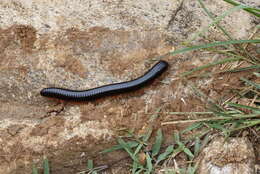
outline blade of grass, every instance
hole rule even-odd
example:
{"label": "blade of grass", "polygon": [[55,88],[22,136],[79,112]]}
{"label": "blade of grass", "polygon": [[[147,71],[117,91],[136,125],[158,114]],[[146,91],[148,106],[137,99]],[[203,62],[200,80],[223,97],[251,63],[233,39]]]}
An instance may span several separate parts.
{"label": "blade of grass", "polygon": [[132,174],[139,174],[144,171],[144,168],[142,168],[137,171],[133,173],[132,171]]}
{"label": "blade of grass", "polygon": [[232,118],[231,116],[227,117],[212,117],[200,119],[192,120],[182,120],[170,121],[161,123],[162,127],[163,125],[178,124],[183,124],[195,122],[204,122],[218,120],[227,120],[244,119],[258,117],[260,117],[260,115],[258,114],[249,114],[241,116],[242,115],[236,114],[238,115],[232,115]]}
{"label": "blade of grass", "polygon": [[190,126],[189,126],[185,129],[181,131],[181,134],[183,134],[187,132],[192,131],[192,130],[201,128],[203,125],[202,123],[198,122],[199,123],[195,123]]}
{"label": "blade of grass", "polygon": [[134,161],[133,164],[132,170],[132,174],[140,173],[142,170],[141,168],[139,171],[137,171],[140,165],[138,162]]}
{"label": "blade of grass", "polygon": [[215,122],[213,123],[209,124],[211,123],[206,123],[207,126],[211,128],[218,129],[224,132],[227,132],[227,129],[221,125],[217,123],[219,122]]}
{"label": "blade of grass", "polygon": [[201,145],[200,139],[197,137],[195,139],[194,152],[194,156],[197,156],[198,155],[200,151]]}
{"label": "blade of grass", "polygon": [[156,109],[155,114],[154,114],[150,117],[149,122],[151,122],[155,120],[159,117],[159,114],[162,108],[160,107]]}
{"label": "blade of grass", "polygon": [[[202,8],[206,13],[209,17],[210,19],[214,21],[215,20],[214,17],[205,6],[201,0],[198,0],[198,1],[200,4]],[[229,33],[223,28],[225,27],[220,26],[217,22],[215,25],[226,35],[229,40],[233,40],[233,39]],[[250,55],[246,49],[239,45],[238,44],[238,48],[243,51],[246,55],[252,59],[256,59],[255,57]],[[228,48],[228,46],[224,46],[227,48]]]}
{"label": "blade of grass", "polygon": [[88,160],[87,163],[87,169],[92,170],[94,167],[93,160]]}
{"label": "blade of grass", "polygon": [[50,174],[50,172],[49,163],[47,158],[45,158],[43,162],[44,174]]}
{"label": "blade of grass", "polygon": [[216,111],[214,110],[220,111],[224,111],[224,110],[221,106],[217,104],[210,98],[206,95],[191,82],[189,82],[190,84],[191,89],[195,92],[195,95],[199,96],[197,97],[201,97],[205,100],[203,101],[207,101],[210,105],[213,105],[211,106],[215,108],[212,109],[211,110],[215,109],[213,110]]}
{"label": "blade of grass", "polygon": [[172,152],[171,158],[173,158],[177,155],[184,150],[185,147],[183,143],[181,142],[179,142],[178,145],[179,145],[178,148],[174,149],[173,154]]}
{"label": "blade of grass", "polygon": [[257,108],[250,106],[238,104],[229,102],[228,104],[227,102],[228,105],[233,107],[240,108],[248,109],[253,111],[257,111],[260,112],[260,109],[258,108]]}
{"label": "blade of grass", "polygon": [[259,69],[260,67],[260,65],[252,65],[252,66],[240,68],[228,70],[222,71],[220,72],[229,72],[233,73],[238,72],[251,70],[255,69]]}
{"label": "blade of grass", "polygon": [[32,169],[32,174],[38,174],[38,171],[34,163]]}
{"label": "blade of grass", "polygon": [[200,45],[190,47],[181,49],[171,52],[169,52],[170,55],[174,55],[183,53],[196,50],[208,48],[213,47],[227,45],[235,44],[252,43],[260,43],[260,39],[256,39],[254,40],[235,40],[223,41],[219,41],[211,43]]}
{"label": "blade of grass", "polygon": [[[260,13],[256,13],[259,12],[260,12],[260,9],[248,7],[249,8],[245,8],[244,10],[258,17],[260,17]],[[231,0],[222,0],[224,1],[231,4],[235,6],[237,6],[241,5],[241,4],[235,1]]]}
{"label": "blade of grass", "polygon": [[260,125],[260,120],[255,120],[257,121],[250,121],[248,124],[244,125],[241,126],[233,129],[229,130],[229,132],[233,132],[238,130],[247,128],[252,127],[258,125]]}
{"label": "blade of grass", "polygon": [[153,129],[149,127],[146,132],[143,138],[143,141],[146,142],[148,141],[151,136],[153,130],[151,130]]}
{"label": "blade of grass", "polygon": [[186,147],[183,149],[184,153],[188,155],[189,159],[193,159],[194,158],[194,154],[187,148]]}
{"label": "blade of grass", "polygon": [[156,164],[156,165],[167,158],[174,150],[174,146],[172,145],[171,145],[167,147],[164,153],[160,154],[157,159]]}
{"label": "blade of grass", "polygon": [[174,137],[174,142],[178,144],[179,143],[181,143],[180,138],[179,132],[174,132],[173,139]]}
{"label": "blade of grass", "polygon": [[213,113],[216,115],[214,116],[227,117],[231,117],[237,114],[244,114],[244,113],[237,109],[232,108],[234,109],[232,110],[230,110],[222,112],[217,112]]}
{"label": "blade of grass", "polygon": [[221,61],[216,61],[212,63],[207,64],[193,69],[192,70],[181,74],[180,76],[187,76],[194,73],[194,72],[202,70],[216,65],[223,64],[229,62],[238,61],[242,59],[240,58],[226,58],[228,59],[219,60]]}
{"label": "blade of grass", "polygon": [[208,31],[209,28],[214,25],[218,24],[222,19],[238,10],[248,8],[248,6],[244,5],[240,5],[236,6],[223,13],[223,14],[215,18],[214,19],[212,23],[211,23],[201,31],[197,33],[193,36],[189,42],[193,41],[194,40],[199,36],[200,36],[207,31]]}
{"label": "blade of grass", "polygon": [[103,166],[97,167],[90,170],[88,168],[88,170],[76,173],[77,174],[99,174],[97,173],[108,168],[109,167],[105,165]]}
{"label": "blade of grass", "polygon": [[162,131],[160,128],[157,132],[156,141],[155,139],[155,144],[153,144],[152,149],[152,157],[156,156],[159,152],[161,148],[162,140],[163,142],[163,136]]}
{"label": "blade of grass", "polygon": [[132,150],[124,140],[120,138],[118,138],[118,142],[124,149],[129,155],[132,159],[134,161],[138,162],[138,160],[136,156],[134,154]]}
{"label": "blade of grass", "polygon": [[209,73],[197,74],[191,75],[187,78],[203,77],[212,77],[212,75],[227,73],[234,73],[244,71],[249,71],[255,69],[256,69],[256,70],[260,68],[260,66],[258,65],[252,65],[252,66],[241,68],[237,68],[229,70],[216,71],[216,72]]}
{"label": "blade of grass", "polygon": [[150,153],[146,153],[146,164],[148,171],[146,172],[150,174],[151,173],[152,173],[153,170],[152,159],[149,154]]}
{"label": "blade of grass", "polygon": [[[256,64],[255,61],[254,61],[256,59],[255,56],[250,55],[246,49],[240,45],[238,45],[238,49],[243,50],[244,53],[249,57],[253,59],[255,59],[253,60],[251,60],[247,58],[243,55],[235,50],[228,50],[229,49],[225,50],[220,50],[212,48],[208,48],[208,50],[212,51],[212,52],[220,54],[224,54],[224,55],[236,58],[240,58],[245,61],[247,61],[247,62],[252,64]],[[230,38],[229,40],[235,40],[231,38]],[[235,53],[234,51],[235,51],[237,52]]]}
{"label": "blade of grass", "polygon": [[134,153],[135,156],[139,153],[142,148],[144,144],[142,143],[138,145]]}
{"label": "blade of grass", "polygon": [[210,132],[210,128],[206,127],[208,128],[206,128],[204,123],[204,128],[200,131],[197,133],[191,134],[191,136],[187,136],[185,139],[184,141],[183,139],[184,144],[188,144],[186,143],[191,142],[193,141],[197,138],[202,138]]}
{"label": "blade of grass", "polygon": [[145,136],[144,134],[142,138],[143,140],[144,141],[139,141],[139,145],[138,143],[137,147],[134,152],[134,156],[136,156],[140,151],[144,145],[149,139],[152,133],[152,128],[149,127],[147,130]]}
{"label": "blade of grass", "polygon": [[242,77],[240,79],[245,82],[249,85],[254,86],[252,87],[256,87],[255,88],[260,90],[260,84],[257,84]]}
{"label": "blade of grass", "polygon": [[212,114],[214,113],[212,112],[168,112],[166,113],[173,115],[171,114],[182,115],[190,115],[195,114],[202,115],[207,114],[205,115]]}
{"label": "blade of grass", "polygon": [[207,134],[203,139],[201,144],[201,148],[204,148],[210,141],[210,134]]}
{"label": "blade of grass", "polygon": [[224,125],[218,122],[215,122],[211,124],[207,123],[205,123],[207,126],[211,128],[220,130],[224,135],[225,137],[229,137],[230,133],[229,130],[224,127]]}
{"label": "blade of grass", "polygon": [[196,167],[193,167],[190,163],[187,170],[187,174],[195,174],[196,172]]}
{"label": "blade of grass", "polygon": [[252,66],[241,68],[237,68],[229,70],[215,71],[217,72],[211,73],[207,73],[196,75],[197,74],[189,76],[189,78],[200,77],[209,77],[216,74],[227,73],[234,73],[243,71],[247,71],[251,70],[256,69],[256,70],[260,68],[260,65],[252,65]]}

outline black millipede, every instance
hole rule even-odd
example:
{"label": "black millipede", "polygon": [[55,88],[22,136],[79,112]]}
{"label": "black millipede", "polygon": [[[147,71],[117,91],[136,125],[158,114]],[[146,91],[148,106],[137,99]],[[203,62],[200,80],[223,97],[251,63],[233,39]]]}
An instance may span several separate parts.
{"label": "black millipede", "polygon": [[75,90],[60,88],[53,88],[55,87],[45,88],[40,91],[40,95],[47,97],[55,98],[63,100],[78,101],[88,101],[92,100],[106,96],[124,93],[127,92],[136,90],[146,85],[162,74],[168,67],[168,63],[165,61],[160,61],[157,63],[149,70],[142,76],[133,80],[128,81],[119,83],[115,83],[98,87],[86,90]]}

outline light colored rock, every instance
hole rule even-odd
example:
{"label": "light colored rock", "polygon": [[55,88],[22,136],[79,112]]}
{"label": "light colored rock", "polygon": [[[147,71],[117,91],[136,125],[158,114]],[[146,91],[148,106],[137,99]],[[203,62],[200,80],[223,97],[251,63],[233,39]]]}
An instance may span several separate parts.
{"label": "light colored rock", "polygon": [[199,166],[198,173],[203,174],[254,174],[255,157],[254,150],[252,145],[247,138],[230,138],[226,141],[224,137],[215,138],[205,149],[203,149],[198,158],[200,162]]}

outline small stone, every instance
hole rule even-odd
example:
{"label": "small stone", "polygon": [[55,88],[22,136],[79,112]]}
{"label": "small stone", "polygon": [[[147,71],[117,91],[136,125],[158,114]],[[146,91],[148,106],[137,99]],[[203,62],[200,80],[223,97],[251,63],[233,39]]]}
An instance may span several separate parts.
{"label": "small stone", "polygon": [[254,152],[252,145],[247,138],[243,137],[244,138],[231,138],[227,140],[222,137],[218,137],[211,142],[206,148],[204,148],[198,158],[199,163],[198,173],[203,174],[254,174],[255,157]]}

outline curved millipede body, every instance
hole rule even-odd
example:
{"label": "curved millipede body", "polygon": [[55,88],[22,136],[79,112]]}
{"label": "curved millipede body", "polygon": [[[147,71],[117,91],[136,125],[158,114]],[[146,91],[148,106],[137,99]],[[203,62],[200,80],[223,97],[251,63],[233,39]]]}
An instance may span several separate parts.
{"label": "curved millipede body", "polygon": [[148,71],[142,76],[136,79],[129,81],[101,86],[96,88],[85,90],[74,90],[59,88],[45,88],[41,90],[40,94],[43,96],[55,98],[64,100],[79,101],[87,101],[96,99],[105,96],[122,93],[138,89],[142,87],[150,82],[160,75],[167,69],[168,65],[169,64],[165,61],[160,61],[157,63]]}

